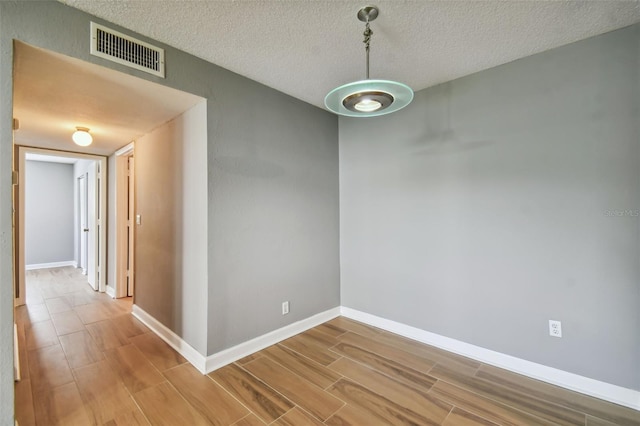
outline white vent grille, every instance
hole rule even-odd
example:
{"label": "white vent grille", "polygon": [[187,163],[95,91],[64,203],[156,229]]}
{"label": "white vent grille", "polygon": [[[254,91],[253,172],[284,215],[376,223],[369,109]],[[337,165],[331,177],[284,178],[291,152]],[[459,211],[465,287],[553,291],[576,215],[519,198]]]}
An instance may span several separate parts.
{"label": "white vent grille", "polygon": [[116,31],[95,23],[91,21],[91,54],[100,57],[164,78],[164,50]]}

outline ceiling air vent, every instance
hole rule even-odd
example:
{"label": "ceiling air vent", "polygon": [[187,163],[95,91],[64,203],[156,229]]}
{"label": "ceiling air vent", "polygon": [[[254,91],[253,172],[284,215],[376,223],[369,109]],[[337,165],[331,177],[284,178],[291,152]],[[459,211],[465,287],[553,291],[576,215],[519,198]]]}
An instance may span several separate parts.
{"label": "ceiling air vent", "polygon": [[91,21],[91,54],[115,62],[164,78],[164,50],[116,31],[95,23]]}

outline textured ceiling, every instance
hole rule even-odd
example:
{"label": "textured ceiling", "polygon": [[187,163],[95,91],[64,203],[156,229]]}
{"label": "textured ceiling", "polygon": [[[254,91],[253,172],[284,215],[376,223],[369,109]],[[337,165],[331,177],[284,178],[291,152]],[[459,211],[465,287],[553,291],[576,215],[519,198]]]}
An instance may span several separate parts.
{"label": "textured ceiling", "polygon": [[[173,0],[61,0],[65,3],[170,45],[322,108],[325,94],[339,84],[364,78],[363,24],[355,17],[359,8],[369,4],[365,1],[342,0],[254,0],[181,1]],[[435,1],[382,0],[374,2],[380,9],[380,16],[372,25],[371,77],[398,80],[418,90],[595,35],[640,22],[640,4],[636,1]]]}

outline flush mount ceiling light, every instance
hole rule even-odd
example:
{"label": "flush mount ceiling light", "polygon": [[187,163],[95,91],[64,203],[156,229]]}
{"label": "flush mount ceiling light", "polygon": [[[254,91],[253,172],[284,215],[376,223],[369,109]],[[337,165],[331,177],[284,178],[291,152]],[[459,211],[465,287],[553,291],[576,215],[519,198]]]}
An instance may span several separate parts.
{"label": "flush mount ceiling light", "polygon": [[331,111],[340,115],[355,117],[372,117],[392,113],[408,105],[412,100],[414,95],[412,89],[406,85],[395,81],[373,79],[369,79],[369,60],[370,42],[372,33],[369,23],[377,18],[380,10],[374,6],[368,6],[359,10],[357,16],[360,21],[365,22],[364,40],[366,55],[366,79],[345,84],[332,90],[325,98],[325,106]]}
{"label": "flush mount ceiling light", "polygon": [[72,139],[77,145],[82,146],[89,146],[92,142],[92,137],[89,131],[91,129],[84,127],[76,127],[76,131],[72,134]]}

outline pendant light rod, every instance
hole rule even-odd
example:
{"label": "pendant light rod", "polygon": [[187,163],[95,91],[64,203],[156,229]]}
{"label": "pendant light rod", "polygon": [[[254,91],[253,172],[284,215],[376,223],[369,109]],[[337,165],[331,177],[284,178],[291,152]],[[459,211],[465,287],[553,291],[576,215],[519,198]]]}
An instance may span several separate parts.
{"label": "pendant light rod", "polygon": [[370,62],[369,58],[370,54],[370,41],[372,33],[373,33],[370,28],[369,23],[367,20],[366,27],[364,33],[364,39],[366,54],[366,80],[370,79]]}
{"label": "pendant light rod", "polygon": [[374,6],[368,6],[359,10],[357,16],[360,21],[365,22],[364,40],[366,55],[366,80],[370,79],[370,62],[369,58],[370,50],[370,43],[373,32],[370,28],[370,22],[376,19],[379,13],[379,9]]}

